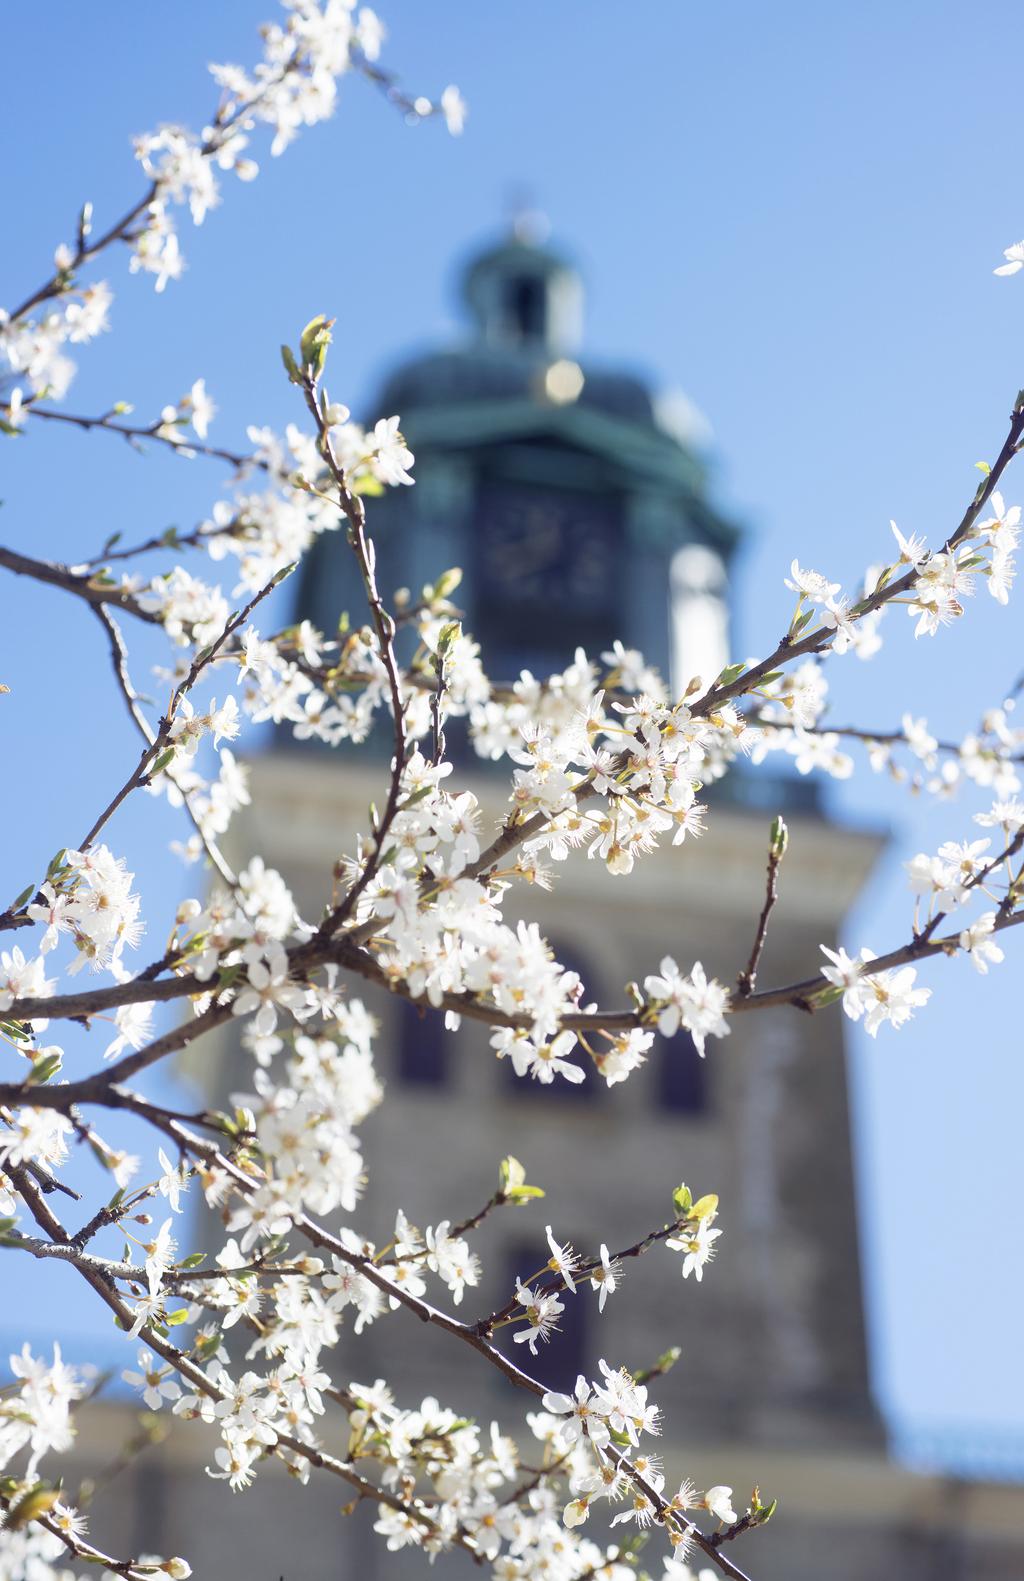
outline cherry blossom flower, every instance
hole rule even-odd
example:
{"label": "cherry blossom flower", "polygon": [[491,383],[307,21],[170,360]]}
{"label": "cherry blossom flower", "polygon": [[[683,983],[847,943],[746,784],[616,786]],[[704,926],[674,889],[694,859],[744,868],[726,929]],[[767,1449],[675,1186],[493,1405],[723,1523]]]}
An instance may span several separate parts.
{"label": "cherry blossom flower", "polygon": [[992,936],[996,921],[996,911],[988,911],[980,916],[959,935],[959,943],[961,948],[969,953],[972,963],[980,974],[987,974],[989,963],[1000,963],[1005,957],[1003,949],[996,944]]}
{"label": "cherry blossom flower", "polygon": [[163,1223],[154,1240],[146,1245],[145,1270],[151,1296],[155,1296],[159,1290],[165,1274],[173,1264],[177,1248],[171,1233],[172,1218],[168,1218]]}
{"label": "cherry blossom flower", "polygon": [[592,1384],[581,1374],[577,1378],[573,1396],[555,1392],[544,1393],[542,1400],[543,1407],[557,1417],[563,1418],[560,1428],[563,1443],[570,1445],[585,1437],[598,1448],[608,1442],[610,1436],[608,1426],[601,1413],[600,1400]]}
{"label": "cherry blossom flower", "polygon": [[931,996],[931,989],[915,987],[916,969],[908,965],[893,971],[876,973],[865,979],[864,1014],[864,1026],[869,1035],[875,1037],[880,1026],[887,1022],[897,1029],[911,1018],[915,1009],[926,1003]]}
{"label": "cherry blossom flower", "polygon": [[439,102],[448,132],[454,136],[460,135],[463,129],[468,111],[466,104],[458,88],[454,85],[448,85],[442,92]]}
{"label": "cherry blossom flower", "polygon": [[158,1151],[158,1161],[163,1172],[157,1184],[160,1194],[166,1197],[174,1213],[181,1212],[180,1199],[182,1191],[187,1189],[188,1177],[188,1165],[183,1158],[177,1166],[172,1163],[162,1147]]}
{"label": "cherry blossom flower", "polygon": [[834,986],[843,990],[843,1008],[852,1019],[857,1019],[863,1010],[865,990],[862,977],[864,967],[875,958],[874,952],[866,948],[861,948],[856,957],[850,957],[844,948],[834,951],[823,945],[821,951],[833,964],[822,968],[822,976]]}
{"label": "cherry blossom flower", "polygon": [[890,525],[900,551],[900,563],[909,565],[916,568],[922,564],[928,556],[928,551],[924,540],[913,534],[908,538],[903,535],[894,521],[890,521]]}
{"label": "cherry blossom flower", "polygon": [[407,447],[399,430],[400,417],[394,416],[377,422],[368,442],[372,448],[372,465],[375,476],[383,483],[391,485],[402,484],[411,485],[414,481],[408,470],[414,463],[414,456]]}
{"label": "cherry blossom flower", "polygon": [[993,273],[998,276],[1007,276],[1015,274],[1024,268],[1024,241],[1012,245],[1004,250],[1003,256],[1007,261],[994,269]]}
{"label": "cherry blossom flower", "polygon": [[591,1287],[599,1292],[599,1311],[603,1312],[606,1300],[609,1294],[615,1293],[622,1279],[622,1266],[619,1260],[610,1258],[607,1247],[603,1242],[600,1247],[600,1262],[589,1274]]}
{"label": "cherry blossom flower", "polygon": [[564,1311],[564,1306],[555,1293],[532,1289],[517,1279],[515,1293],[517,1301],[522,1308],[528,1327],[518,1331],[512,1336],[515,1343],[527,1343],[532,1353],[536,1356],[538,1340],[547,1341],[554,1329],[558,1327],[558,1317]]}
{"label": "cherry blossom flower", "polygon": [[297,1014],[307,1008],[306,992],[290,980],[288,960],[283,949],[275,947],[265,960],[253,960],[248,967],[248,988],[242,990],[232,1003],[232,1015],[237,1016],[253,1015],[253,1030],[262,1036],[272,1032],[276,1026],[279,1006]]}
{"label": "cherry blossom flower", "polygon": [[841,585],[837,583],[831,583],[822,575],[816,571],[802,569],[796,559],[792,562],[790,578],[786,578],[784,585],[791,590],[809,598],[815,603],[826,604],[838,594]]}
{"label": "cherry blossom flower", "polygon": [[125,1048],[140,1049],[149,1036],[154,1007],[152,1002],[141,1001],[118,1007],[113,1017],[117,1028],[117,1035],[107,1046],[103,1055],[104,1060],[115,1059]]}
{"label": "cherry blossom flower", "polygon": [[716,1484],[705,1492],[703,1500],[704,1507],[720,1521],[725,1524],[732,1524],[738,1519],[737,1515],[732,1506],[732,1487]]}
{"label": "cherry blossom flower", "polygon": [[722,1234],[722,1230],[711,1228],[711,1215],[683,1228],[679,1236],[666,1239],[666,1248],[685,1252],[682,1267],[682,1276],[686,1279],[692,1271],[697,1282],[702,1282],[703,1269],[714,1255],[714,1241]]}
{"label": "cherry blossom flower", "polygon": [[667,956],[662,960],[660,975],[651,975],[645,978],[645,989],[658,1009],[658,1028],[664,1036],[674,1036],[681,1026],[690,1033],[699,1054],[704,1057],[706,1036],[722,1037],[729,1034],[730,1029],[725,1019],[729,1001],[728,991],[714,979],[708,979],[700,962],[696,962],[688,977],[683,977],[673,959]]}
{"label": "cherry blossom flower", "polygon": [[[11,951],[0,951],[0,1011],[7,1011],[17,999],[48,997],[56,985],[55,980],[46,978],[44,962],[41,955],[33,959],[27,959],[19,946],[14,946]],[[40,1029],[45,1026],[45,1022],[36,1022]]]}
{"label": "cherry blossom flower", "polygon": [[144,1404],[151,1410],[158,1411],[164,1402],[180,1399],[182,1392],[180,1386],[172,1375],[172,1369],[168,1366],[155,1364],[153,1355],[144,1347],[138,1354],[139,1372],[125,1371],[121,1374],[125,1381],[142,1391]]}

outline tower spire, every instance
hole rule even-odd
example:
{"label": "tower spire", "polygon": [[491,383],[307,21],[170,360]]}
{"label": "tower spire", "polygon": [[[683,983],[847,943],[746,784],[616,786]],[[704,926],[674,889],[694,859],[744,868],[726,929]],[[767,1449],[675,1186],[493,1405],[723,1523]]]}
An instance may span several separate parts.
{"label": "tower spire", "polygon": [[516,347],[554,358],[563,355],[576,347],[581,329],[582,285],[578,272],[565,257],[543,244],[547,223],[543,215],[518,203],[510,215],[510,234],[502,243],[478,256],[469,266],[463,280],[462,293],[481,339],[492,345]]}

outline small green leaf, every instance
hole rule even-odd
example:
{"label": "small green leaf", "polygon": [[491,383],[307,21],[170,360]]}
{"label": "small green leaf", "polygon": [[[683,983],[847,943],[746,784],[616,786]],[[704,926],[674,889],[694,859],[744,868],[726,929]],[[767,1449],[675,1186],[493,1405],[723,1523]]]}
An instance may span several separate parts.
{"label": "small green leaf", "polygon": [[778,1503],[777,1499],[772,1499],[769,1504],[765,1504],[761,1498],[759,1487],[755,1485],[752,1493],[749,1513],[751,1520],[751,1525],[763,1525],[769,1520],[775,1512]]}
{"label": "small green leaf", "polygon": [[35,892],[36,886],[31,884],[19,894],[17,898],[11,903],[10,910],[17,911],[28,902]]}
{"label": "small green leaf", "polygon": [[[109,1170],[111,1166],[110,1155],[90,1131],[86,1139],[91,1152],[101,1166]],[[130,1250],[126,1244],[125,1253],[126,1258],[130,1260]]]}
{"label": "small green leaf", "polygon": [[[456,566],[442,572],[432,587],[428,601],[435,602],[448,597],[461,583],[463,576],[462,568]],[[427,593],[425,588],[424,593],[426,598]]]}
{"label": "small green leaf", "polygon": [[672,1202],[678,1219],[688,1217],[693,1202],[692,1195],[686,1184],[682,1184],[673,1191]]}
{"label": "small green leaf", "polygon": [[502,1190],[506,1191],[511,1187],[515,1187],[525,1183],[525,1169],[518,1159],[511,1155],[507,1155],[502,1161],[499,1167],[499,1179]]}
{"label": "small green leaf", "polygon": [[283,364],[291,382],[297,385],[301,385],[301,375],[294,354],[289,346],[283,344],[280,349]]}
{"label": "small green leaf", "polygon": [[540,1187],[527,1185],[524,1166],[514,1156],[510,1155],[501,1161],[499,1168],[499,1180],[502,1197],[514,1205],[526,1205],[529,1201],[544,1198],[545,1192]]}
{"label": "small green leaf", "polygon": [[45,1083],[62,1068],[62,1055],[59,1050],[42,1056],[35,1061],[27,1078],[27,1085],[40,1085]]}
{"label": "small green leaf", "polygon": [[676,1364],[682,1356],[682,1350],[680,1346],[672,1346],[660,1355],[655,1363],[651,1367],[637,1371],[634,1375],[636,1383],[642,1385],[655,1378],[667,1374]]}
{"label": "small green leaf", "polygon": [[702,1220],[712,1217],[717,1211],[719,1203],[719,1198],[717,1194],[711,1193],[702,1197],[695,1202],[690,1210],[688,1217]]}
{"label": "small green leaf", "polygon": [[437,654],[439,659],[443,660],[454,643],[461,635],[462,629],[461,622],[456,619],[445,624],[440,630],[437,641]]}
{"label": "small green leaf", "polygon": [[411,792],[401,803],[401,810],[405,810],[413,806],[426,797],[434,794],[434,787],[429,785],[420,787],[416,790]]}
{"label": "small green leaf", "polygon": [[327,350],[331,342],[331,328],[334,321],[327,319],[325,315],[321,314],[313,318],[305,327],[300,338],[300,355],[303,367],[315,380],[322,373],[326,358]]}
{"label": "small green leaf", "polygon": [[835,1003],[842,997],[844,990],[842,986],[832,985],[815,993],[813,997],[814,1004],[818,1007],[822,1008]]}
{"label": "small green leaf", "polygon": [[8,1508],[4,1524],[6,1530],[19,1530],[40,1517],[49,1513],[60,1498],[60,1487],[40,1482],[35,1484],[14,1501]]}

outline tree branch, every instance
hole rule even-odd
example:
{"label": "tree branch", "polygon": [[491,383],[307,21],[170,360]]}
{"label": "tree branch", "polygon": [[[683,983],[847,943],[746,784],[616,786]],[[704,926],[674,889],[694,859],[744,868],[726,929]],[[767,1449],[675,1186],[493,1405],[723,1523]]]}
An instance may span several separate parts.
{"label": "tree branch", "polygon": [[745,998],[754,992],[757,971],[766,938],[769,920],[778,897],[778,871],[788,843],[788,832],[784,821],[779,815],[773,823],[770,840],[766,879],[766,892],[748,964],[738,977],[737,985],[740,998]]}

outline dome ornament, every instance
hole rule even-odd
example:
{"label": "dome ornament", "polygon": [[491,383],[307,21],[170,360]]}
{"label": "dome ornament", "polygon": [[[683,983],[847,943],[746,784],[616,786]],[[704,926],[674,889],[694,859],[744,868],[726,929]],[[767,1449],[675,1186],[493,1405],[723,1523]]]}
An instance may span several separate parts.
{"label": "dome ornament", "polygon": [[535,211],[522,209],[513,218],[510,234],[500,244],[478,256],[467,268],[461,290],[481,340],[490,345],[545,352],[557,359],[573,351],[580,341],[582,314],[582,285],[578,272],[565,257],[543,244],[538,222],[544,218]]}

